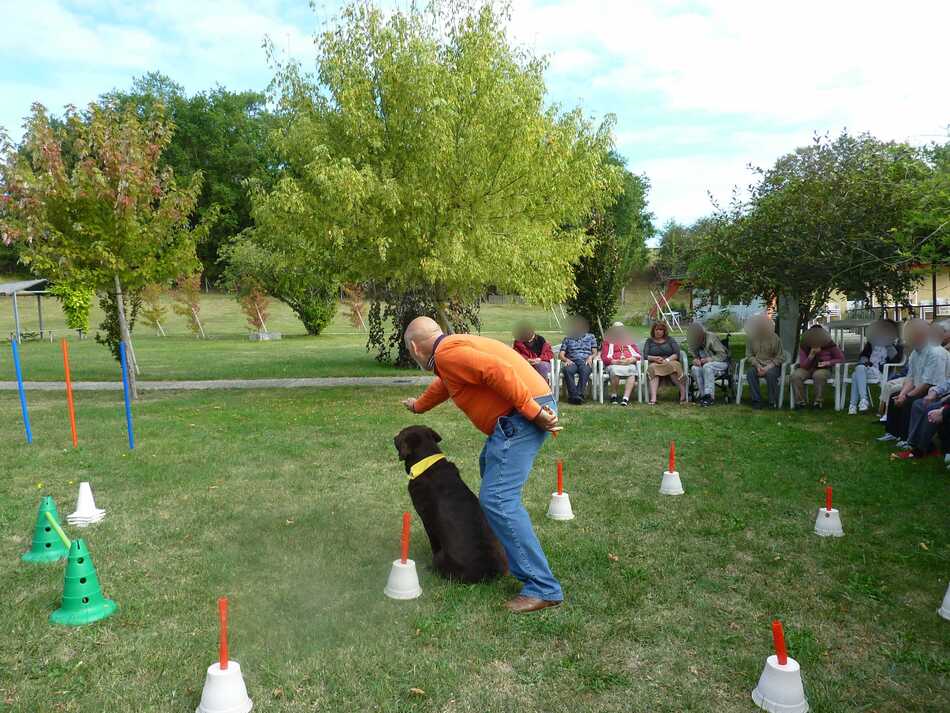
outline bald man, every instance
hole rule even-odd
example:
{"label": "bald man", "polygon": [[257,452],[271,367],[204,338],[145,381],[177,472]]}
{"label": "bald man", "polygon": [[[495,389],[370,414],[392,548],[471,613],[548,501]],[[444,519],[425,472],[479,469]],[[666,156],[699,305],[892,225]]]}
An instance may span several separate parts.
{"label": "bald man", "polygon": [[436,373],[435,379],[419,399],[411,398],[402,402],[412,413],[424,413],[450,398],[487,437],[480,456],[481,486],[478,498],[487,520],[506,551],[511,573],[524,585],[518,596],[505,604],[514,613],[532,612],[559,605],[563,599],[561,587],[551,571],[522,500],[522,492],[537,453],[550,432],[558,427],[556,402],[547,383],[527,361],[511,348],[495,340],[467,334],[445,336],[435,320],[419,316],[409,324],[404,337],[408,349],[419,367]]}

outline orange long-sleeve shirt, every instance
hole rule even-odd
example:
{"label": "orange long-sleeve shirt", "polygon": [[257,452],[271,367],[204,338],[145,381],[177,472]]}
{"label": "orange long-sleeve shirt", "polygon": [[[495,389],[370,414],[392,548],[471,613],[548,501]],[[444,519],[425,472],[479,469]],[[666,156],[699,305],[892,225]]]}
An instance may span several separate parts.
{"label": "orange long-sleeve shirt", "polygon": [[521,356],[508,346],[496,340],[473,335],[445,336],[437,345],[435,353],[436,378],[415,403],[415,411],[422,414],[450,398],[469,418],[478,429],[489,435],[493,432],[498,418],[515,409],[531,421],[537,417],[541,409],[535,398],[550,394],[550,387],[543,377]]}

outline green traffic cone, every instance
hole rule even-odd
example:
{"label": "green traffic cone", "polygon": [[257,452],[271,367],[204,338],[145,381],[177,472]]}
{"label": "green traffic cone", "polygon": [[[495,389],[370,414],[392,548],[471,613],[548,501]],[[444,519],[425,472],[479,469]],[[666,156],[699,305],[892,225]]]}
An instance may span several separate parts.
{"label": "green traffic cone", "polygon": [[118,604],[104,596],[101,591],[96,571],[84,540],[77,539],[72,541],[68,556],[64,582],[64,588],[61,607],[50,615],[50,620],[55,623],[71,626],[78,626],[94,622],[108,617],[118,609]]}
{"label": "green traffic cone", "polygon": [[58,523],[59,517],[55,503],[51,496],[44,496],[41,501],[38,512],[31,549],[22,555],[22,559],[27,562],[42,563],[56,562],[66,557],[68,553],[66,548],[44,515],[49,511]]}

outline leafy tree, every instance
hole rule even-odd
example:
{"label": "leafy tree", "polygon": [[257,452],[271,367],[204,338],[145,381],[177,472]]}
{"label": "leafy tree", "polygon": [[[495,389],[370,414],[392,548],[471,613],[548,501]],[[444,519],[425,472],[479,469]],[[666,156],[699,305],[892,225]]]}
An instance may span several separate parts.
{"label": "leafy tree", "polygon": [[702,223],[692,226],[686,226],[670,219],[662,229],[654,267],[658,277],[665,282],[673,279],[683,280],[688,277],[689,265],[696,255],[697,246],[700,241],[699,236],[702,230]]}
{"label": "leafy tree", "polygon": [[163,328],[162,323],[167,313],[167,309],[162,302],[162,297],[164,293],[164,289],[162,285],[152,283],[144,287],[139,293],[142,300],[141,314],[143,318],[150,327],[155,330],[157,335],[162,336],[166,336]]}
{"label": "leafy tree", "polygon": [[833,140],[817,136],[813,144],[780,158],[770,170],[756,169],[760,180],[751,187],[748,202],[737,199],[710,222],[689,271],[692,282],[732,301],[745,301],[755,297],[778,301],[784,312],[781,322],[785,347],[793,349],[802,326],[821,310],[834,291],[881,300],[904,297],[917,281],[895,235],[915,203],[914,184],[927,170],[914,149],[904,144],[881,142],[866,134],[855,136],[844,133]]}
{"label": "leafy tree", "polygon": [[285,303],[293,310],[310,335],[319,335],[332,320],[337,307],[339,282],[318,260],[300,260],[301,251],[288,254],[285,250],[291,237],[260,228],[243,233],[232,245],[222,248],[221,259],[226,265],[222,281],[232,290],[240,290],[243,284],[258,283],[264,291]]}
{"label": "leafy tree", "polygon": [[[171,140],[172,127],[159,114],[146,118],[108,104],[92,104],[83,112],[68,108],[60,128],[53,127],[43,106],[35,104],[25,126],[24,151],[18,153],[7,139],[3,141],[0,168],[3,190],[0,206],[0,237],[4,243],[19,243],[20,260],[56,283],[82,284],[113,295],[115,321],[108,321],[105,340],[115,345],[121,338],[129,347],[131,362],[135,368],[128,317],[123,305],[123,288],[133,296],[148,283],[173,279],[196,267],[195,243],[206,235],[212,215],[194,227],[190,221],[200,189],[201,175],[197,172],[186,187],[178,187],[172,169],[160,167],[160,156]],[[74,161],[64,161],[64,145]]]}
{"label": "leafy tree", "polygon": [[592,252],[582,257],[573,269],[576,294],[568,299],[567,306],[572,313],[584,316],[595,329],[607,328],[615,316],[619,294],[634,270],[643,266],[646,261],[646,241],[653,233],[652,217],[646,206],[646,196],[649,186],[646,178],[631,173],[625,168],[623,158],[611,152],[608,161],[622,170],[622,189],[613,204],[603,211],[597,211],[590,217],[587,227],[588,243]]}
{"label": "leafy tree", "polygon": [[163,164],[171,167],[180,180],[188,180],[199,171],[203,178],[194,217],[198,222],[214,211],[217,217],[209,229],[207,238],[198,245],[197,250],[203,272],[209,280],[216,281],[221,275],[223,265],[219,260],[219,250],[232,237],[252,225],[246,182],[250,178],[269,187],[274,170],[267,136],[273,128],[273,118],[266,107],[266,95],[260,91],[233,92],[221,87],[187,96],[181,86],[160,73],[150,73],[133,81],[131,89],[125,92],[114,91],[107,98],[123,107],[133,107],[139,115],[149,116],[158,105],[176,129],[162,159]]}
{"label": "leafy tree", "polygon": [[85,333],[89,333],[89,317],[93,298],[95,297],[95,290],[81,284],[59,283],[51,286],[49,292],[59,300],[64,313],[67,328]]}
{"label": "leafy tree", "polygon": [[252,194],[255,228],[287,240],[286,254],[296,263],[329,264],[344,282],[376,282],[403,294],[421,290],[433,298],[444,326],[450,321],[444,307],[451,301],[473,302],[490,286],[521,293],[530,300],[547,304],[561,302],[573,293],[572,267],[587,250],[585,216],[610,204],[621,188],[621,170],[607,162],[612,119],[595,128],[578,109],[566,112],[545,103],[544,61],[512,45],[505,31],[505,16],[488,2],[434,1],[426,13],[413,6],[387,14],[365,2],[352,2],[343,9],[337,26],[317,37],[316,74],[308,77],[294,64],[279,67],[275,81],[280,129],[274,135],[283,172],[272,191],[258,186]]}
{"label": "leafy tree", "polygon": [[205,333],[199,315],[200,311],[201,277],[198,272],[189,276],[179,279],[177,283],[178,288],[174,296],[173,311],[180,316],[184,317],[190,330],[198,338],[205,338]]}
{"label": "leafy tree", "polygon": [[247,319],[248,325],[257,332],[265,332],[270,300],[258,285],[252,284],[238,294],[238,301]]}

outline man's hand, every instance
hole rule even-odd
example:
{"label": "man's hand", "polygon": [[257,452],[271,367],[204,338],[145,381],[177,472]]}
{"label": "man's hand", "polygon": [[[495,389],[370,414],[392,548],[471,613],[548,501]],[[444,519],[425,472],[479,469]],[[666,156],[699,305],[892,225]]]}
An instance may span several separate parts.
{"label": "man's hand", "polygon": [[594,355],[592,354],[587,358],[585,362],[589,368],[592,364],[594,359]]}
{"label": "man's hand", "polygon": [[764,377],[766,374],[767,370],[763,367],[757,367],[757,373],[759,377]]}
{"label": "man's hand", "polygon": [[405,406],[410,412],[415,413],[415,406],[417,399],[415,398],[407,398],[401,402],[403,406]]}
{"label": "man's hand", "polygon": [[809,354],[811,358],[813,358],[819,354],[820,350],[819,348],[815,347],[814,347],[810,350]]}
{"label": "man's hand", "polygon": [[928,421],[933,424],[941,424],[944,419],[944,408],[939,408],[932,410],[928,413]]}
{"label": "man's hand", "polygon": [[937,393],[935,388],[930,388],[924,398],[925,402],[931,402],[937,398]]}
{"label": "man's hand", "polygon": [[534,422],[540,429],[547,431],[554,431],[558,426],[558,417],[553,411],[547,408],[542,408],[537,417],[535,417]]}
{"label": "man's hand", "polygon": [[819,361],[818,363],[818,367],[821,368],[825,368],[830,364],[827,362],[823,361]]}
{"label": "man's hand", "polygon": [[902,392],[895,397],[894,402],[898,407],[902,407],[906,401],[906,397]]}
{"label": "man's hand", "polygon": [[541,359],[537,358],[533,358],[528,360],[530,364],[535,365],[541,362]]}

